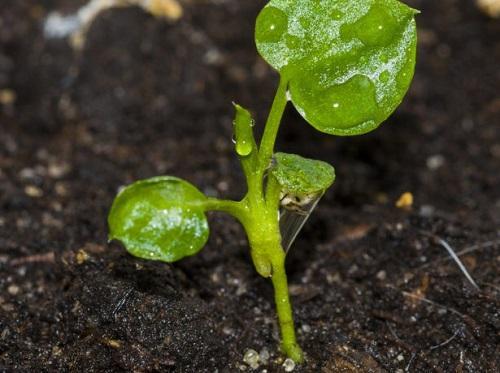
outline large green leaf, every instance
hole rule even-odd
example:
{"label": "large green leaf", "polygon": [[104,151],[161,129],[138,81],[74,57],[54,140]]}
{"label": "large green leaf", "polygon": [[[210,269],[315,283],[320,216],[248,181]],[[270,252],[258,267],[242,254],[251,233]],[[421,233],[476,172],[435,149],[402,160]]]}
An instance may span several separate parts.
{"label": "large green leaf", "polygon": [[204,212],[204,204],[206,197],[196,188],[187,182],[177,178],[165,176],[150,179],[137,182],[127,187],[119,193],[114,202],[108,218],[110,233],[110,239],[116,239],[122,242],[131,254],[141,258],[169,262],[173,262],[196,253],[204,246],[208,238],[209,232],[208,224]]}
{"label": "large green leaf", "polygon": [[326,162],[304,158],[295,154],[275,153],[273,160],[273,165],[270,171],[280,185],[284,193],[291,193],[295,195],[310,195],[324,192],[327,189],[332,185],[335,179],[335,171],[333,167]]}
{"label": "large green leaf", "polygon": [[279,71],[282,76],[289,81],[289,88],[292,102],[304,118],[319,131],[337,135],[357,135],[373,130],[392,113],[401,102],[409,87],[414,72],[416,49],[416,28],[414,17],[417,11],[396,0],[271,0],[258,15],[256,26],[256,44],[259,52],[266,61]]}

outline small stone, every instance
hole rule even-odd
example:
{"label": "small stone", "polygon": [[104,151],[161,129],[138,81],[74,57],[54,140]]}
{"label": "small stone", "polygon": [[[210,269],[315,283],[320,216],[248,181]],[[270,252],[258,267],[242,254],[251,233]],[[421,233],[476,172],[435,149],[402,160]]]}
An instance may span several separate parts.
{"label": "small stone", "polygon": [[13,295],[14,296],[18,294],[20,292],[20,288],[16,285],[10,285],[7,290],[9,294]]}
{"label": "small stone", "polygon": [[292,372],[295,368],[295,363],[292,359],[288,358],[287,358],[282,365],[286,373],[287,372]]}
{"label": "small stone", "polygon": [[445,159],[442,155],[438,154],[436,155],[434,155],[427,158],[426,164],[428,168],[429,169],[433,171],[434,171],[440,168],[444,165],[445,161]]}
{"label": "small stone", "polygon": [[404,357],[403,354],[399,354],[396,358],[397,360],[401,362],[402,361],[404,361]]}
{"label": "small stone", "polygon": [[267,348],[264,347],[260,352],[259,354],[259,358],[262,364],[267,365],[270,358],[270,354]]}
{"label": "small stone", "polygon": [[68,190],[65,183],[61,182],[56,182],[54,188],[57,195],[63,197],[68,195]]}
{"label": "small stone", "polygon": [[386,271],[382,270],[380,271],[376,274],[376,278],[381,281],[385,280],[387,278],[387,274]]}
{"label": "small stone", "polygon": [[111,339],[105,339],[104,342],[106,345],[112,348],[117,349],[121,348],[121,342],[117,340]]}
{"label": "small stone", "polygon": [[311,327],[307,324],[303,324],[301,327],[302,331],[305,333],[309,333],[311,331]]}
{"label": "small stone", "polygon": [[63,352],[61,348],[57,346],[53,346],[52,351],[52,355],[56,356],[60,356],[62,353]]}
{"label": "small stone", "polygon": [[500,16],[500,0],[477,0],[478,5],[481,10],[485,13],[491,17],[495,18],[499,18]]}
{"label": "small stone", "polygon": [[396,207],[402,209],[406,210],[410,210],[413,205],[414,201],[414,198],[412,193],[408,192],[402,194],[396,203]]}
{"label": "small stone", "polygon": [[24,192],[29,196],[35,198],[39,198],[43,196],[43,191],[39,188],[35,186],[31,185],[29,185],[24,188]]}
{"label": "small stone", "polygon": [[434,215],[435,211],[435,210],[434,206],[428,205],[425,205],[421,206],[419,213],[422,217],[430,217]]}
{"label": "small stone", "polygon": [[342,279],[339,273],[337,272],[333,274],[327,274],[326,279],[328,284],[339,283],[343,280]]}
{"label": "small stone", "polygon": [[25,180],[28,179],[34,179],[37,175],[36,171],[32,168],[23,168],[18,174],[20,178]]}
{"label": "small stone", "polygon": [[247,364],[253,369],[257,369],[259,366],[259,355],[256,351],[252,349],[248,349],[245,353],[243,359],[243,361]]}
{"label": "small stone", "polygon": [[12,105],[16,100],[17,96],[15,92],[13,90],[9,89],[1,89],[0,92],[0,104],[5,105]]}
{"label": "small stone", "polygon": [[77,264],[81,265],[89,259],[89,255],[88,254],[85,250],[81,249],[77,251],[76,258]]}
{"label": "small stone", "polygon": [[49,176],[53,178],[60,178],[64,176],[70,171],[70,167],[69,164],[62,162],[52,162],[50,163],[49,163],[47,171]]}

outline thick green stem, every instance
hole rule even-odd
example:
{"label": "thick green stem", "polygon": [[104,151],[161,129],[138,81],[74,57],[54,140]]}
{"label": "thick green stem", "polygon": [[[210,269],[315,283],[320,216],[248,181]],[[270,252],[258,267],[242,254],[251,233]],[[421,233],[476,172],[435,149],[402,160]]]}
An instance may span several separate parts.
{"label": "thick green stem", "polygon": [[285,254],[280,244],[279,250],[281,254],[276,262],[273,262],[272,281],[275,293],[275,300],[282,340],[281,346],[284,353],[296,362],[300,362],[303,361],[303,354],[301,349],[296,340],[292,309],[289,297],[287,278],[285,270]]}
{"label": "thick green stem", "polygon": [[[303,354],[296,340],[291,306],[285,269],[285,258],[286,254],[282,248],[279,227],[279,201],[281,188],[273,177],[269,176],[266,189],[264,194],[264,185],[265,173],[271,163],[276,139],[283,114],[288,100],[286,94],[288,86],[286,79],[281,79],[276,94],[258,150],[249,124],[251,119],[247,111],[235,104],[237,114],[235,122],[236,144],[236,149],[241,161],[248,185],[248,193],[241,202],[210,200],[210,204],[217,210],[229,212],[237,217],[242,223],[248,235],[252,258],[257,271],[262,277],[270,278],[274,287],[276,305],[282,340],[281,346],[284,353],[298,363],[303,361]],[[239,144],[247,147],[243,148],[238,149]]]}

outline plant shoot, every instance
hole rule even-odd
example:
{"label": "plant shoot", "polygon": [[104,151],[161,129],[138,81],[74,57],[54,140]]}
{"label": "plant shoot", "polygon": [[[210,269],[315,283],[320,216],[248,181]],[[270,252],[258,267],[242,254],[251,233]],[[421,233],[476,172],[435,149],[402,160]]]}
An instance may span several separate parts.
{"label": "plant shoot", "polygon": [[236,151],[246,178],[248,192],[238,201],[209,198],[188,182],[171,176],[163,176],[137,182],[123,189],[115,199],[109,215],[110,238],[121,241],[131,254],[141,258],[171,263],[199,252],[208,240],[209,228],[205,214],[209,211],[225,212],[235,217],[246,231],[254,266],[260,275],[271,280],[275,291],[275,300],[281,333],[281,348],[284,354],[297,362],[302,362],[304,357],[296,338],[285,270],[286,252],[319,199],[335,180],[334,168],[326,163],[291,154],[275,153],[275,142],[284,111],[289,101],[309,124],[323,133],[340,136],[360,135],[376,129],[400,104],[409,87],[414,73],[416,50],[416,28],[414,16],[419,12],[396,0],[272,0],[261,10],[256,22],[255,39],[258,52],[280,75],[279,85],[259,143],[253,133],[254,121],[249,111],[235,103],[234,135]]}

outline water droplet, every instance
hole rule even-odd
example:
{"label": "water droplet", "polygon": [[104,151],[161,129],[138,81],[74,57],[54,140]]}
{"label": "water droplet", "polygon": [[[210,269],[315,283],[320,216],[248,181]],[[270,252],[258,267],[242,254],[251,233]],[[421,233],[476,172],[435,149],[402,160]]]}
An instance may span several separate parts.
{"label": "water droplet", "polygon": [[252,149],[252,146],[250,142],[246,141],[242,140],[244,141],[237,141],[236,144],[236,152],[241,156],[247,156],[251,153]]}
{"label": "water droplet", "polygon": [[341,20],[344,15],[340,10],[334,9],[331,14],[333,19],[337,20]]}
{"label": "water droplet", "polygon": [[373,5],[367,14],[354,23],[343,25],[340,32],[341,38],[347,41],[355,38],[359,39],[364,44],[368,46],[385,45],[389,44],[393,38],[397,33],[397,29],[403,25],[397,20],[387,8],[387,6]]}
{"label": "water droplet", "polygon": [[292,86],[295,100],[304,103],[308,108],[308,116],[315,118],[315,122],[320,125],[326,127],[330,127],[334,124],[336,129],[342,129],[346,130],[376,120],[377,113],[379,112],[376,97],[375,85],[370,78],[364,75],[358,74],[341,84],[334,85],[324,89],[311,88],[310,86],[296,87]]}
{"label": "water droplet", "polygon": [[262,10],[257,19],[256,26],[256,38],[258,42],[269,43],[279,42],[282,38],[283,34],[287,31],[288,25],[288,17],[283,11],[275,7],[267,6]]}
{"label": "water droplet", "polygon": [[389,71],[386,70],[382,72],[379,77],[380,82],[384,83],[388,82],[390,78],[390,74]]}
{"label": "water droplet", "polygon": [[250,122],[250,127],[254,127],[255,125],[255,121],[253,118]]}
{"label": "water droplet", "polygon": [[299,48],[301,43],[301,39],[299,37],[292,35],[288,34],[287,36],[286,34],[285,40],[286,44],[289,49],[295,49]]}
{"label": "water droplet", "polygon": [[237,143],[235,134],[233,134],[231,140],[233,144],[236,144]]}

